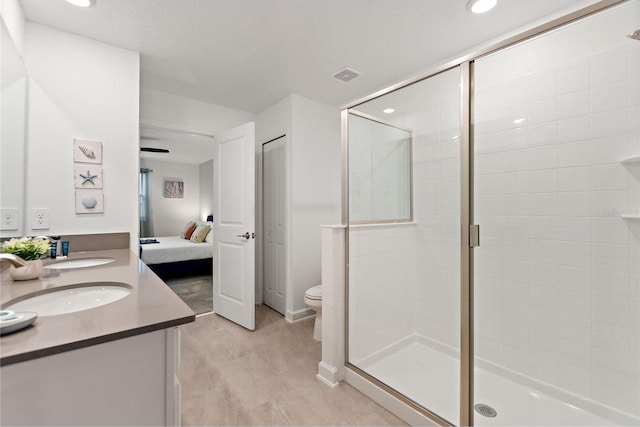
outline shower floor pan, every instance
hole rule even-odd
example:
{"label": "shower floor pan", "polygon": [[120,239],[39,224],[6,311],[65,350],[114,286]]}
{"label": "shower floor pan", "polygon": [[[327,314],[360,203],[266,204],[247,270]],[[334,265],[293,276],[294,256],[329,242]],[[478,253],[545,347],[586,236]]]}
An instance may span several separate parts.
{"label": "shower floor pan", "polygon": [[[568,393],[550,386],[535,387],[532,380],[519,382],[495,372],[489,367],[484,369],[475,367],[475,404],[487,405],[498,413],[495,417],[488,417],[475,413],[474,425],[481,426],[604,426],[640,425],[640,419],[625,414],[599,405],[592,401],[585,401],[574,395],[573,399],[563,399],[559,396]],[[416,402],[454,424],[459,425],[459,409],[457,405],[459,398],[459,359],[418,340],[398,345],[395,350],[386,350],[355,365]]]}

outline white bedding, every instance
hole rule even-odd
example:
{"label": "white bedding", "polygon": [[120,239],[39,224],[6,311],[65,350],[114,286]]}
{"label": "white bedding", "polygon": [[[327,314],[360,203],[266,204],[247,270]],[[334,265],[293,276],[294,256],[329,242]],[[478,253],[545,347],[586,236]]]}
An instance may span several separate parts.
{"label": "white bedding", "polygon": [[195,243],[177,236],[171,236],[167,237],[154,237],[161,243],[154,243],[141,245],[142,249],[141,257],[145,264],[156,264],[208,258],[212,258],[213,254],[213,243],[209,242]]}

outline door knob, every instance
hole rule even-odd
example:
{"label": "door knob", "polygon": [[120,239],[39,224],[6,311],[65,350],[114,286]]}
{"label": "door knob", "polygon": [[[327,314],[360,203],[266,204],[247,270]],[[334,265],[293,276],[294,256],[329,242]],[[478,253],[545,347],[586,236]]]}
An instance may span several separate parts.
{"label": "door knob", "polygon": [[246,232],[246,233],[239,235],[236,236],[238,237],[242,237],[248,240],[251,236],[249,232]]}

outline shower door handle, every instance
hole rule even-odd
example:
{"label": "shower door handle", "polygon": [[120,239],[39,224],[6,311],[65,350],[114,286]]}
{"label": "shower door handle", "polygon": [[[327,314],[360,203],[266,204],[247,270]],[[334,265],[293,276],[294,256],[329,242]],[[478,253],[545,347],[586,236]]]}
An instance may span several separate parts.
{"label": "shower door handle", "polygon": [[247,239],[247,240],[251,238],[251,236],[249,232],[246,232],[246,233],[239,235],[237,235],[237,237],[241,237]]}

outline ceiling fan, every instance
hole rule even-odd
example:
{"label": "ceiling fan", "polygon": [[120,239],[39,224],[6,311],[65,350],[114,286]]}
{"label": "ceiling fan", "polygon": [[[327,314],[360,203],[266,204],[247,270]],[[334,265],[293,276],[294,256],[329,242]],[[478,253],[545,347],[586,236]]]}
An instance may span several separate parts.
{"label": "ceiling fan", "polygon": [[146,152],[161,153],[169,153],[171,152],[167,149],[158,148],[148,147],[140,147],[140,151]]}

